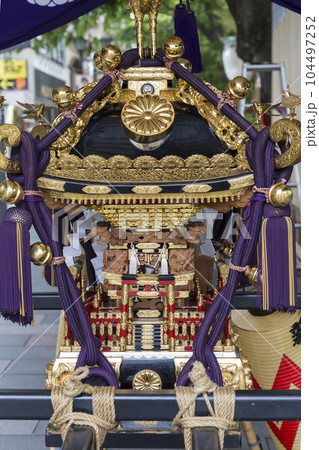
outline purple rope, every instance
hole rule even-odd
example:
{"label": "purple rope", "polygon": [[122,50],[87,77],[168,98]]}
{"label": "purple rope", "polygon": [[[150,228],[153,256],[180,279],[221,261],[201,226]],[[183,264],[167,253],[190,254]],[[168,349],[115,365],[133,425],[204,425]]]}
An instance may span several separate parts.
{"label": "purple rope", "polygon": [[[92,366],[98,363],[102,366],[99,371],[94,370],[90,372],[90,376],[97,373],[105,378],[109,384],[118,387],[118,382],[117,377],[111,365],[99,350],[101,345],[100,340],[93,335],[88,316],[74,280],[66,264],[54,266],[55,276],[58,287],[62,305],[65,311],[67,319],[75,337],[81,346],[81,350],[78,358],[76,367],[84,365]],[[39,236],[42,241],[50,246],[54,257],[62,256],[62,246],[52,238],[52,222],[51,213],[43,202],[31,202],[26,204],[26,209],[32,214],[34,225]],[[36,184],[37,156],[35,141],[29,133],[23,132],[22,137],[21,159],[24,171],[25,179],[25,189],[32,190],[37,189]]]}
{"label": "purple rope", "polygon": [[[200,80],[196,78],[196,76],[189,72],[177,62],[175,60],[171,65],[171,69],[174,73],[180,77],[188,83],[195,89],[199,92],[216,107],[220,100],[215,93]],[[253,140],[257,138],[258,132],[253,126],[250,122],[249,122],[228,104],[224,104],[221,108],[222,112],[242,129]],[[158,59],[162,59],[164,64],[164,53],[162,50],[158,50],[156,57]]]}
{"label": "purple rope", "polygon": [[44,201],[43,197],[41,197],[33,195],[29,195],[27,196],[26,196],[24,200],[27,202],[35,202]]}
{"label": "purple rope", "polygon": [[[113,83],[112,79],[109,75],[105,75],[97,84],[84,98],[81,102],[82,104],[82,108],[77,110],[75,114],[79,117],[102,93],[105,90]],[[38,152],[41,152],[46,149],[66,131],[73,123],[70,118],[63,118],[56,127],[52,130],[42,139],[38,142],[37,147]],[[139,58],[138,54],[136,50],[129,50],[122,55],[121,61],[118,68],[126,69],[131,66],[133,62]]]}
{"label": "purple rope", "polygon": [[[110,385],[118,386],[117,377],[110,363],[99,350],[101,345],[100,340],[93,335],[89,319],[76,285],[68,268],[65,264],[54,266],[55,276],[63,308],[72,331],[81,348],[76,367],[84,365],[92,366],[98,364],[100,368],[90,368],[90,376],[95,375],[104,377]],[[49,146],[73,123],[71,119],[64,118],[57,126],[40,141],[34,140],[30,134],[25,132],[22,133],[22,144],[13,151],[14,158],[20,157],[23,168],[23,174],[9,176],[9,178],[20,183],[25,190],[37,190],[36,179],[42,175],[50,160]],[[53,257],[62,256],[62,245],[53,239],[51,214],[42,199],[36,196],[27,196],[24,201],[20,202],[20,206],[28,210],[32,215],[35,228],[41,240],[52,248]],[[103,93],[112,82],[112,77],[104,76],[101,80],[86,96],[82,102],[82,108],[76,111],[78,118],[90,104]],[[138,57],[137,50],[125,52],[119,65],[124,69],[128,68]]]}
{"label": "purple rope", "polygon": [[250,218],[251,210],[252,203],[257,201],[264,202],[265,202],[265,196],[264,194],[259,192],[255,192],[251,198],[250,196],[250,205],[248,206],[243,214],[243,218],[246,219]]}
{"label": "purple rope", "polygon": [[[226,322],[230,309],[234,291],[237,285],[240,274],[234,270],[230,270],[227,284],[224,287],[214,300],[207,312],[199,328],[194,341],[193,351],[193,355],[183,369],[178,379],[177,385],[181,386],[187,384],[189,377],[189,373],[195,360],[201,361],[206,368],[207,375],[217,383],[222,386],[222,377],[220,371],[219,365],[212,349],[216,344]],[[252,205],[252,213],[246,223],[246,227],[252,239],[244,239],[244,235],[240,234],[237,240],[232,259],[233,265],[245,266],[249,260],[257,245],[262,218],[264,203],[255,201]],[[249,151],[253,153],[255,181],[257,187],[264,187],[265,169],[264,162],[274,150],[274,143],[269,140],[269,129],[267,127],[258,134],[256,141],[249,145]],[[210,327],[214,323],[210,335],[208,335]]]}

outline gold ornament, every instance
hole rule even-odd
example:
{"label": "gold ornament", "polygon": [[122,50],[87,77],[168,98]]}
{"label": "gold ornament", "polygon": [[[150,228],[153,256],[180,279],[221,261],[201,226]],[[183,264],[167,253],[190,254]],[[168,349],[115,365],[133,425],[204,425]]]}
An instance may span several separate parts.
{"label": "gold ornament", "polygon": [[229,95],[235,99],[239,100],[245,98],[248,94],[251,88],[251,84],[250,84],[249,80],[242,76],[238,76],[233,79],[233,80],[229,81],[227,88],[227,91]]}
{"label": "gold ornament", "polygon": [[52,253],[51,248],[47,245],[42,243],[42,242],[39,242],[32,244],[30,248],[31,260],[35,265],[39,266],[43,266],[50,263],[52,260]]}
{"label": "gold ornament", "polygon": [[159,10],[162,4],[163,0],[128,0],[128,4],[132,11],[130,15],[130,19],[135,19],[136,30],[137,44],[137,48],[141,59],[144,55],[143,48],[143,24],[144,16],[147,15],[149,16],[149,27],[150,39],[151,55],[153,59],[157,50],[157,46],[156,42],[157,38],[157,18]]}
{"label": "gold ornament", "polygon": [[22,199],[24,195],[24,192],[22,188],[19,183],[14,181],[8,180],[6,180],[0,184],[0,199],[8,204],[12,204],[19,203]]}
{"label": "gold ornament", "polygon": [[[12,125],[0,125],[0,141],[2,149],[4,150],[6,146],[14,146],[12,147],[18,146],[21,142],[21,132],[16,126]],[[0,170],[4,171],[8,173],[21,173],[22,171],[21,160],[15,160],[8,158],[4,155],[0,148]]]}
{"label": "gold ornament", "polygon": [[184,68],[189,72],[192,72],[192,65],[190,61],[184,58],[179,58],[175,61],[177,62]]}
{"label": "gold ornament", "polygon": [[249,283],[253,286],[257,286],[258,276],[258,266],[254,266],[252,267],[251,267],[248,273],[247,278]]}
{"label": "gold ornament", "polygon": [[287,206],[291,202],[293,197],[293,193],[291,189],[281,182],[277,183],[276,183],[270,187],[268,195],[270,203],[274,206],[277,207],[283,207]]}
{"label": "gold ornament", "polygon": [[117,67],[121,60],[121,53],[120,49],[116,46],[112,45],[105,45],[99,52],[95,53],[95,54],[93,58],[96,66],[99,70],[109,69],[109,70],[113,69]]}
{"label": "gold ornament", "polygon": [[133,141],[141,143],[149,143],[157,141],[166,137],[169,133],[173,124],[175,116],[174,108],[169,101],[156,95],[151,94],[139,95],[134,99],[126,103],[122,110],[121,116],[123,124],[128,135]]}
{"label": "gold ornament", "polygon": [[259,131],[265,127],[262,122],[262,117],[264,113],[270,113],[272,109],[274,109],[281,105],[280,104],[280,103],[277,104],[259,103],[255,100],[252,105],[246,110],[246,114],[254,114],[255,118],[254,127]]}
{"label": "gold ornament", "polygon": [[45,109],[47,109],[44,104],[37,105],[33,104],[26,103],[22,103],[18,101],[17,102],[18,104],[25,109],[29,111],[27,115],[27,117],[35,117],[37,123],[42,123],[44,118],[43,114],[44,114]]}
{"label": "gold ornament", "polygon": [[178,59],[179,58],[183,55],[185,50],[184,48],[184,44],[181,38],[180,38],[176,36],[172,36],[167,38],[164,42],[164,52],[167,58],[174,60]]}
{"label": "gold ornament", "polygon": [[31,134],[33,138],[38,139],[40,140],[46,136],[51,129],[51,127],[46,125],[39,124],[35,126],[34,126],[31,131]]}
{"label": "gold ornament", "polygon": [[136,185],[133,189],[132,187],[132,191],[137,194],[156,194],[161,192],[162,190],[163,189],[159,186],[149,185],[141,185],[137,186]]}
{"label": "gold ornament", "polygon": [[233,248],[228,241],[224,241],[221,246],[218,250],[224,257],[228,259],[232,257],[233,252]]}
{"label": "gold ornament", "polygon": [[287,89],[282,92],[284,98],[282,102],[282,106],[286,107],[284,108],[289,108],[290,110],[289,116],[290,120],[293,120],[293,118],[296,114],[295,113],[295,108],[301,104],[301,96],[290,93]]}
{"label": "gold ornament", "polygon": [[69,371],[65,372],[63,372],[57,379],[58,385],[63,386],[65,386],[66,385],[66,381],[69,377],[73,375],[73,372]]}
{"label": "gold ornament", "polygon": [[56,106],[56,107],[62,111],[66,111],[70,109],[73,105],[75,101],[75,95],[71,87],[67,86],[61,86],[53,89],[52,94],[52,98],[53,102]]}
{"label": "gold ornament", "polygon": [[152,370],[142,370],[136,374],[133,379],[132,384],[133,390],[160,390],[162,387],[162,382],[160,377],[157,372],[156,372]]}
{"label": "gold ornament", "polygon": [[[86,109],[77,120],[75,124],[71,125],[56,141],[51,144],[50,149],[55,150],[58,154],[63,153],[68,153],[76,145],[80,138],[82,132],[88,124],[93,114],[99,111],[108,103],[117,103],[121,94],[121,88],[117,80],[107,89],[103,98],[99,97],[89,106]],[[84,86],[76,92],[74,102],[81,102],[86,95],[92,90],[97,83],[95,82]],[[62,113],[55,118],[51,127],[55,128],[64,117]],[[51,161],[53,164],[52,158]]]}
{"label": "gold ornament", "polygon": [[269,131],[269,135],[271,140],[277,143],[282,142],[288,143],[289,146],[286,151],[280,154],[276,154],[274,157],[274,165],[275,169],[279,169],[297,164],[301,158],[301,126],[300,122],[296,120],[284,119],[280,119],[273,123],[270,127]]}
{"label": "gold ornament", "polygon": [[102,50],[101,50],[97,52],[96,52],[93,57],[94,63],[98,70],[99,70],[103,71],[102,54]]}

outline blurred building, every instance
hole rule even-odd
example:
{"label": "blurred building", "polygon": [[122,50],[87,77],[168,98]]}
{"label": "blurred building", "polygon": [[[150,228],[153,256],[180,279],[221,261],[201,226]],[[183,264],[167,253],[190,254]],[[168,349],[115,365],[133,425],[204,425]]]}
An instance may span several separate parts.
{"label": "blurred building", "polygon": [[26,117],[26,111],[16,103],[18,102],[38,105],[42,103],[53,108],[46,111],[45,116],[47,120],[51,122],[56,115],[51,98],[52,89],[58,86],[65,85],[74,86],[75,74],[82,71],[82,66],[81,57],[74,44],[65,47],[63,40],[56,47],[49,51],[44,48],[40,48],[37,52],[33,50],[30,41],[23,44],[20,48],[16,47],[0,53],[0,93],[6,98],[2,113],[2,121],[8,123],[15,123],[22,129],[28,130],[34,126],[35,119]]}
{"label": "blurred building", "polygon": [[[273,16],[272,21],[273,25],[272,38],[272,61],[278,63],[282,61],[285,63],[288,87],[294,94],[301,94],[301,22],[300,15],[273,3]],[[280,82],[278,72],[273,74],[272,83],[272,99],[276,104],[281,97]],[[300,108],[297,108],[296,112],[297,114],[296,118],[300,121]]]}
{"label": "blurred building", "polygon": [[[283,61],[285,64],[288,88],[294,94],[301,94],[301,22],[300,15],[273,3],[273,18],[272,47],[272,62],[279,62]],[[294,196],[292,203],[293,208],[292,212],[296,225],[297,240],[296,247],[298,266],[300,266],[301,260],[301,251],[300,242],[301,238],[300,231],[301,222],[300,191],[300,163],[294,169],[291,179]],[[279,74],[274,71],[272,79],[272,102],[277,103],[281,98],[281,92]],[[296,119],[301,120],[301,108],[296,108]]]}

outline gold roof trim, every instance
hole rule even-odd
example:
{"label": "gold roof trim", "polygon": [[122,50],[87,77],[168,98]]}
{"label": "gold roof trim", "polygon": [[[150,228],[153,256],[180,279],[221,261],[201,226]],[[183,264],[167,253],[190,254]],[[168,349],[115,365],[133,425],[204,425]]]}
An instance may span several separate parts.
{"label": "gold roof trim", "polygon": [[[125,212],[132,217],[132,221],[139,221],[143,212],[152,212],[153,217],[160,212],[165,216],[165,220],[168,224],[171,219],[170,215],[173,210],[180,215],[182,220],[185,214],[190,216],[194,214],[203,207],[209,207],[214,208],[215,204],[225,201],[229,201],[239,200],[254,184],[254,178],[252,174],[247,176],[237,177],[229,180],[230,187],[228,190],[208,192],[192,193],[140,193],[113,194],[91,193],[73,193],[64,191],[64,182],[43,178],[38,178],[38,185],[42,191],[50,197],[54,202],[71,203],[83,205],[96,210],[110,221],[117,222],[120,220],[120,216]],[[150,185],[149,188],[158,187]],[[200,207],[196,203],[200,203]]]}
{"label": "gold roof trim", "polygon": [[112,157],[107,160],[99,156],[91,155],[85,158],[81,158],[75,155],[62,155],[60,158],[56,157],[55,152],[51,152],[51,157],[50,162],[44,174],[58,178],[90,182],[109,183],[147,183],[151,182],[162,183],[175,181],[184,182],[196,181],[199,182],[224,177],[229,177],[248,173],[248,169],[240,166],[236,166],[236,161],[231,155],[225,154],[217,154],[210,158],[199,154],[191,156],[185,159],[175,155],[168,155],[160,160],[148,155],[144,155],[132,160],[126,156],[118,155]]}
{"label": "gold roof trim", "polygon": [[212,190],[212,187],[206,184],[190,184],[192,185],[187,185],[182,188],[184,192],[193,193],[195,193],[208,192]]}
{"label": "gold roof trim", "polygon": [[134,186],[136,187],[132,188],[132,192],[136,193],[137,194],[156,194],[161,192],[162,190],[162,189],[160,186],[148,185],[145,186],[141,185],[139,186]]}
{"label": "gold roof trim", "polygon": [[137,67],[135,66],[128,69],[124,72],[122,76],[122,80],[126,81],[140,80],[138,81],[155,80],[162,80],[164,79],[169,80],[173,80],[175,77],[174,73],[166,67]]}
{"label": "gold roof trim", "polygon": [[112,189],[109,187],[104,185],[102,186],[98,186],[94,185],[92,186],[86,186],[83,188],[82,189],[83,192],[90,194],[106,194],[110,193]]}

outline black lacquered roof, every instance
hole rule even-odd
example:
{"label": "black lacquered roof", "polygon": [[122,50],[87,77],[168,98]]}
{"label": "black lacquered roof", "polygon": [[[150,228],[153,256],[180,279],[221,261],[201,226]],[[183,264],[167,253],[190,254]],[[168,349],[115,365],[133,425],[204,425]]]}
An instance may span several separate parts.
{"label": "black lacquered roof", "polygon": [[207,123],[198,113],[195,107],[189,106],[182,103],[173,103],[175,111],[175,119],[173,128],[168,138],[158,149],[151,151],[144,151],[137,148],[131,143],[124,130],[121,120],[121,110],[124,104],[118,104],[115,106],[109,106],[94,115],[85,129],[82,134],[80,140],[76,146],[76,150],[85,157],[92,154],[101,156],[107,159],[115,155],[123,155],[133,159],[145,155],[149,155],[159,160],[168,155],[176,155],[185,159],[189,156],[196,154],[206,155],[209,158],[217,154],[226,152],[224,148]]}

